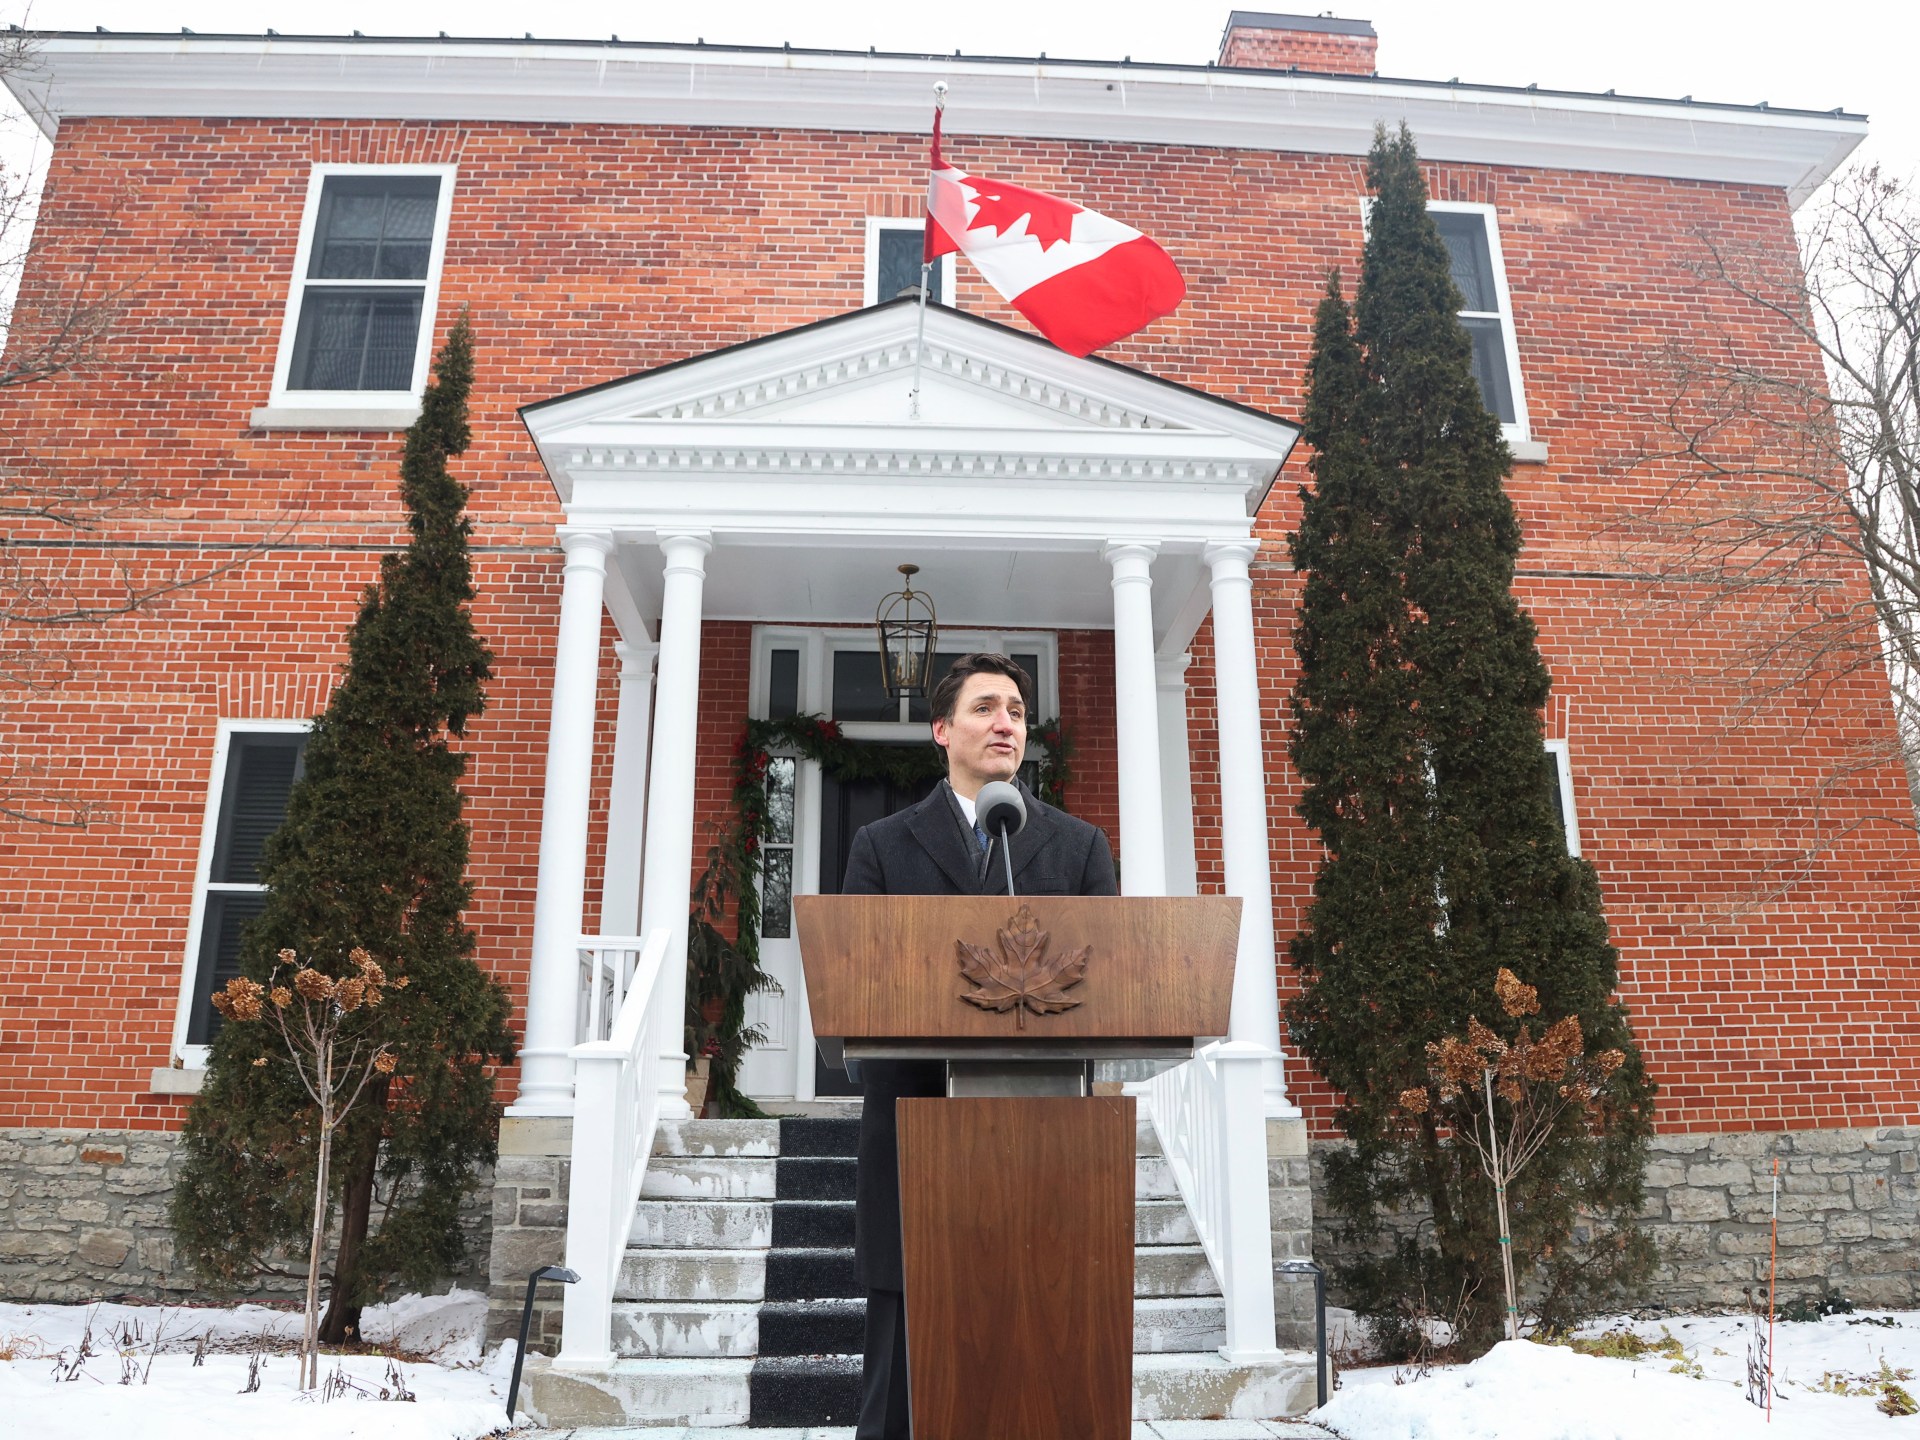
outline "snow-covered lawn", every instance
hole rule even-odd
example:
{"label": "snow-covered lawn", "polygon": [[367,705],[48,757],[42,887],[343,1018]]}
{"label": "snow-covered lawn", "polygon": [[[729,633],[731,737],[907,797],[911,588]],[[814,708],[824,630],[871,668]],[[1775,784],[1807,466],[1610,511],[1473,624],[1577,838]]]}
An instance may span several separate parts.
{"label": "snow-covered lawn", "polygon": [[[251,1305],[222,1309],[168,1306],[0,1304],[0,1433],[29,1440],[136,1435],[152,1440],[195,1440],[206,1435],[269,1437],[273,1440],[334,1440],[362,1436],[394,1440],[475,1440],[505,1427],[504,1400],[512,1359],[511,1345],[482,1357],[486,1298],[475,1291],[409,1298],[364,1312],[365,1341],[397,1355],[322,1356],[321,1377],[336,1398],[300,1394],[294,1348],[302,1326],[297,1312]],[[250,1371],[257,1362],[258,1388],[247,1393]],[[92,1353],[81,1359],[83,1338]]]}
{"label": "snow-covered lawn", "polygon": [[[26,1440],[77,1440],[126,1434],[149,1440],[198,1440],[209,1434],[285,1440],[476,1440],[502,1430],[512,1346],[482,1356],[486,1301],[475,1291],[370,1308],[363,1327],[368,1344],[393,1353],[323,1359],[322,1375],[345,1378],[334,1399],[300,1395],[292,1347],[300,1328],[296,1312],[253,1306],[226,1308],[0,1304],[0,1432]],[[1889,1377],[1920,1399],[1920,1311],[1867,1313],[1776,1325],[1774,1422],[1744,1398],[1749,1325],[1739,1317],[1617,1318],[1582,1331],[1618,1352],[1627,1333],[1652,1346],[1635,1358],[1607,1358],[1529,1342],[1503,1344],[1472,1365],[1435,1369],[1419,1379],[1390,1367],[1346,1371],[1329,1407],[1309,1417],[1347,1440],[1837,1440],[1920,1440],[1920,1416],[1891,1419],[1876,1408]],[[257,1356],[259,1388],[246,1391]],[[79,1359],[83,1337],[90,1336],[91,1355]],[[392,1398],[402,1385],[415,1399]]]}
{"label": "snow-covered lawn", "polygon": [[1609,1319],[1583,1329],[1584,1339],[1625,1332],[1660,1346],[1635,1358],[1608,1358],[1526,1341],[1504,1343],[1471,1365],[1435,1369],[1417,1380],[1404,1368],[1349,1369],[1330,1405],[1310,1418],[1349,1440],[1650,1440],[1670,1436],[1693,1440],[1840,1440],[1920,1438],[1920,1416],[1891,1418],[1877,1408],[1889,1379],[1920,1400],[1920,1312],[1877,1311],[1774,1326],[1774,1399],[1772,1421],[1745,1397],[1750,1323],[1743,1317],[1674,1317],[1663,1320]]}

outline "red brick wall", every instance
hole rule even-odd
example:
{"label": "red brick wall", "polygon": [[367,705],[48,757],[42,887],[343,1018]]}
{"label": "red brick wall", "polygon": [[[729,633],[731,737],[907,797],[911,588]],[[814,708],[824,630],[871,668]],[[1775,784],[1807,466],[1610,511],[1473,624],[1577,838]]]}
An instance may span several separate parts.
{"label": "red brick wall", "polygon": [[[239,556],[242,568],[73,640],[70,681],[52,695],[0,705],[0,746],[101,812],[88,830],[0,829],[0,1124],[174,1125],[180,1106],[145,1094],[147,1070],[166,1063],[217,719],[306,716],[323,704],[358,589],[402,536],[393,487],[398,435],[252,431],[247,416],[267,399],[310,166],[316,159],[458,162],[440,325],[469,306],[479,346],[474,445],[459,467],[473,488],[481,625],[499,656],[491,703],[468,743],[480,955],[520,996],[530,929],[558,582],[557,504],[514,412],[519,405],[857,306],[867,214],[912,214],[920,191],[923,137],[537,125],[108,120],[63,125],[23,306],[90,272],[131,294],[99,365],[59,383],[0,392],[0,444],[59,459],[64,474],[155,483],[167,496],[124,523],[150,579]],[[1920,1121],[1915,841],[1882,817],[1909,813],[1899,768],[1883,763],[1842,774],[1857,742],[1890,738],[1889,710],[1872,673],[1838,676],[1829,695],[1790,690],[1750,717],[1721,675],[1730,656],[1778,616],[1765,603],[1690,626],[1625,567],[1613,521],[1686,474],[1674,465],[1628,467],[1664,394],[1655,358],[1711,319],[1761,353],[1814,363],[1781,328],[1736,313],[1684,268],[1697,228],[1787,255],[1792,227],[1782,194],[1737,186],[1449,165],[1428,169],[1435,195],[1498,208],[1528,404],[1548,462],[1518,466],[1511,487],[1528,535],[1519,581],[1557,680],[1548,733],[1570,740],[1585,852],[1598,869],[1624,959],[1623,988],[1664,1090],[1659,1123],[1672,1130]],[[1297,414],[1313,305],[1330,265],[1357,274],[1363,186],[1358,158],[961,136],[948,142],[962,162],[1073,196],[1154,233],[1183,265],[1191,295],[1178,314],[1110,350],[1109,358],[1280,414]],[[1298,783],[1284,759],[1293,582],[1285,561],[1303,455],[1260,515],[1256,585],[1280,936],[1296,927],[1319,854],[1290,808]],[[1061,708],[1079,743],[1073,808],[1116,830],[1107,636],[1061,636]],[[698,783],[703,822],[725,804],[728,747],[745,703],[748,626],[726,621],[706,627]],[[1203,883],[1219,883],[1211,649],[1203,627],[1190,674],[1198,856]],[[603,663],[592,854],[601,855],[615,688],[610,632]],[[113,569],[97,550],[34,550],[96,599],[109,594]],[[1023,324],[963,270],[958,299],[971,312]],[[792,175],[811,203],[797,208],[764,191],[764,174]],[[1322,1123],[1327,1098],[1295,1067],[1294,1082]]]}
{"label": "red brick wall", "polygon": [[1227,67],[1273,69],[1295,68],[1310,72],[1370,75],[1376,72],[1377,34],[1358,35],[1234,24],[1224,37],[1218,63]]}

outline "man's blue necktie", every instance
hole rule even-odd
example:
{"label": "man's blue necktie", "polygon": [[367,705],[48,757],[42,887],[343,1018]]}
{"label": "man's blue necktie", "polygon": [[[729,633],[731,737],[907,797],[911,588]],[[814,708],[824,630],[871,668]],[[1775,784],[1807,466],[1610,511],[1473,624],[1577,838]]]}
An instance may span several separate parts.
{"label": "man's blue necktie", "polygon": [[982,826],[976,821],[972,827],[980,848],[980,855],[977,872],[980,876],[984,877],[989,865],[990,839]]}

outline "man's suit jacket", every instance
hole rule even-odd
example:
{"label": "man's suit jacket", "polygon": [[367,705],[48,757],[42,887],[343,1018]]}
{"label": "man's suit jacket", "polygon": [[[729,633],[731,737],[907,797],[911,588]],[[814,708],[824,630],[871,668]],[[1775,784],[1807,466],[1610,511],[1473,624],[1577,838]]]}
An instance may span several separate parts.
{"label": "man's suit jacket", "polygon": [[[1006,867],[997,836],[983,874],[976,840],[963,827],[946,784],[917,805],[861,828],[851,847],[841,891],[846,894],[935,895],[989,895],[1005,893]],[[856,1216],[856,1256],[863,1284],[869,1289],[903,1290],[895,1101],[901,1098],[945,1095],[945,1068],[942,1062],[866,1061],[861,1064],[864,1094],[859,1151]],[[1118,893],[1111,848],[1104,831],[1041,802],[1022,786],[1029,822],[1010,842],[1017,895],[1114,895]]]}

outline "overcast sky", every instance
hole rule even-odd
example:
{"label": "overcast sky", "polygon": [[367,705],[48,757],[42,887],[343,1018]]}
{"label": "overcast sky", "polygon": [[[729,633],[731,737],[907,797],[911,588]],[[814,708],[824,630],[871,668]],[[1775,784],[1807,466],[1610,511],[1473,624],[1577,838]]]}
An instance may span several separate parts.
{"label": "overcast sky", "polygon": [[[1872,136],[1860,153],[1906,176],[1920,169],[1920,0],[1831,0],[1815,4],[1759,0],[1618,0],[1606,5],[1556,5],[1533,0],[1351,0],[1330,13],[1373,22],[1380,36],[1379,69],[1383,75],[1559,88],[1827,109],[1839,106],[1870,116]],[[150,31],[344,33],[357,28],[371,35],[492,35],[644,39],[885,49],[917,52],[1071,56],[1201,63],[1214,58],[1231,7],[1104,0],[960,0],[944,4],[879,4],[866,0],[715,0],[679,5],[594,3],[590,0],[443,0],[32,0],[0,0],[0,19],[43,29]],[[964,96],[954,96],[953,129],[963,125]]]}

